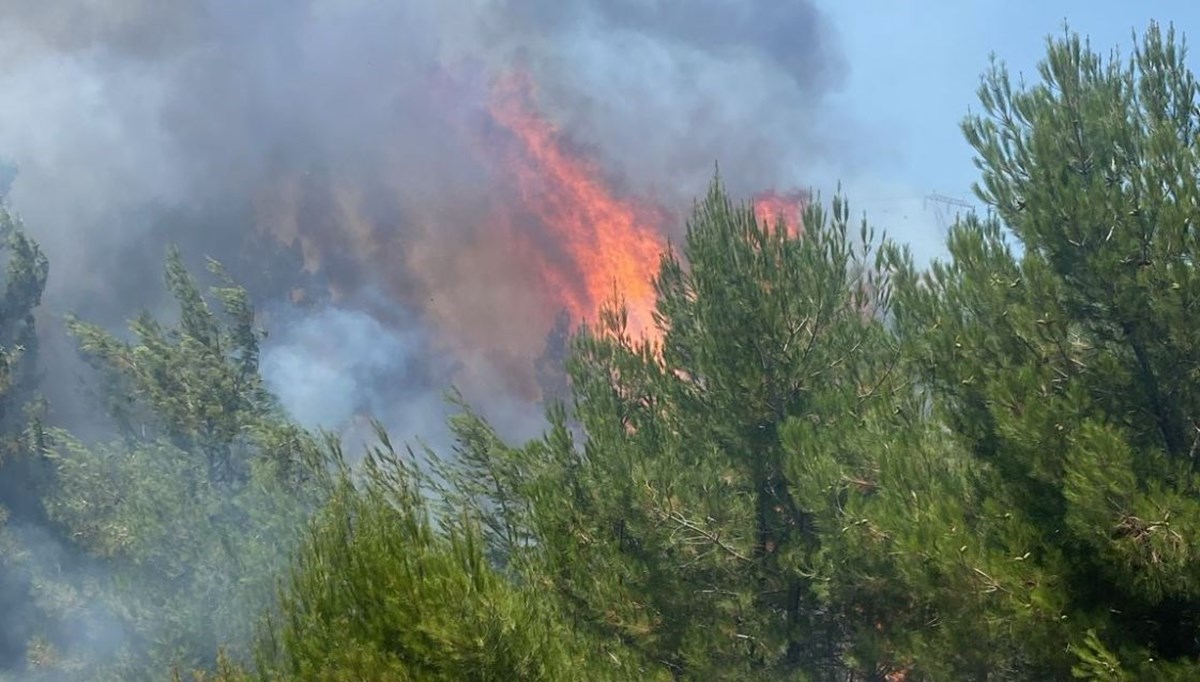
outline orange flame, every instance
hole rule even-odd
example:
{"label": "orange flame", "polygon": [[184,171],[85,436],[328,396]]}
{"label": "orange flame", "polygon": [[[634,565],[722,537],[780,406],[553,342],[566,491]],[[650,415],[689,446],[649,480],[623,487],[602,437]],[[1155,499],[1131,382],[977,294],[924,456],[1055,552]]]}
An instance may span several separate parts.
{"label": "orange flame", "polygon": [[757,194],[753,199],[752,203],[757,221],[773,229],[782,221],[789,235],[795,237],[800,235],[803,231],[803,209],[807,198],[804,192],[795,191],[782,194],[774,190],[769,190]]}
{"label": "orange flame", "polygon": [[538,113],[532,82],[526,75],[511,75],[498,81],[489,110],[494,121],[512,134],[516,144],[504,167],[520,196],[522,206],[548,233],[541,242],[510,210],[504,221],[510,226],[524,258],[535,268],[547,289],[575,320],[594,320],[600,308],[618,292],[628,308],[628,331],[634,336],[653,340],[658,334],[652,315],[655,299],[653,283],[665,245],[661,236],[661,219],[650,206],[617,196],[605,182],[600,168],[590,159],[570,152],[566,141],[554,124]]}

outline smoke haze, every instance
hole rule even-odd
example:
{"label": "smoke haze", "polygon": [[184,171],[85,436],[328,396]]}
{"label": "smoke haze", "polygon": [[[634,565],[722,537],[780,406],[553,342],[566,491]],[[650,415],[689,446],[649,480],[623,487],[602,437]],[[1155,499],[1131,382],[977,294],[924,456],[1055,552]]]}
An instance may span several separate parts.
{"label": "smoke haze", "polygon": [[[517,201],[495,149],[503,136],[487,112],[494,79],[519,70],[538,87],[538,104],[578,155],[594,160],[616,195],[635,195],[674,213],[676,225],[719,161],[735,194],[804,182],[797,160],[821,160],[837,140],[829,134],[822,102],[843,73],[833,32],[812,3],[732,0],[502,0],[387,2],[368,0],[207,0],[185,3],[16,0],[0,12],[0,155],[20,167],[9,198],[52,261],[47,303],[114,326],[141,306],[163,314],[160,274],[164,245],[178,242],[191,259],[209,255],[222,260],[266,308],[290,300],[304,303],[266,347],[276,390],[302,413],[336,421],[347,416],[345,408],[308,406],[314,397],[367,391],[359,373],[390,373],[407,387],[398,395],[439,394],[449,379],[486,402],[507,394],[529,403],[538,393],[529,368],[559,308],[494,221],[496,206]],[[323,352],[365,358],[357,367],[296,362],[297,343],[324,335]],[[531,217],[513,227],[553,256],[555,235]],[[399,413],[402,407],[355,394],[344,403]],[[394,309],[386,315],[357,304],[368,292]],[[436,366],[451,357],[454,371],[406,372],[410,364]],[[315,387],[323,372],[338,376],[333,392]],[[434,402],[421,397],[408,406],[423,411]],[[405,360],[380,361],[394,351]],[[416,346],[395,339],[424,339]]]}

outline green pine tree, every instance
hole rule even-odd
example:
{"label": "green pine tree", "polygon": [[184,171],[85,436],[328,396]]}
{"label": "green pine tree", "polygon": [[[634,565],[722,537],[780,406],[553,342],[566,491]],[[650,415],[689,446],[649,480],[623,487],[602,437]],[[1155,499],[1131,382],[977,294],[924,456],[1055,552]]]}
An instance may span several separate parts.
{"label": "green pine tree", "polygon": [[[947,427],[945,466],[965,470],[961,497],[909,533],[905,562],[920,556],[913,535],[926,534],[929,568],[907,587],[928,601],[934,622],[907,640],[922,669],[932,678],[1009,679],[1088,677],[1104,679],[1193,679],[1200,654],[1200,574],[1191,543],[1200,527],[1197,468],[1200,346],[1195,335],[1200,291],[1194,216],[1199,201],[1197,85],[1174,33],[1152,25],[1130,58],[1102,58],[1074,33],[1050,42],[1038,83],[1017,85],[1001,64],[987,73],[980,91],[983,110],[963,124],[982,174],[977,192],[991,210],[986,218],[965,220],[951,231],[950,260],[921,275],[901,264],[896,280],[896,324],[936,419]],[[914,499],[937,492],[913,476]]]}
{"label": "green pine tree", "polygon": [[89,647],[50,636],[42,642],[28,674],[62,675],[65,667],[74,679],[161,679],[173,665],[209,668],[222,644],[235,659],[248,655],[257,620],[273,599],[273,587],[304,527],[305,519],[330,490],[325,445],[290,422],[265,388],[258,372],[259,336],[247,295],[212,264],[218,283],[207,298],[184,266],[177,250],[167,260],[166,283],[179,305],[179,322],[168,326],[145,314],[130,323],[131,340],[123,340],[96,326],[71,319],[68,324],[97,374],[116,435],[110,442],[84,443],[62,429],[50,430],[43,458],[54,466],[54,486],[43,495],[44,510],[63,536],[95,566],[88,581],[40,574],[41,599],[61,622],[103,616],[102,627],[115,633],[116,647]]}
{"label": "green pine tree", "polygon": [[608,657],[601,657],[544,596],[529,586],[515,584],[488,563],[481,535],[470,525],[452,527],[437,523],[424,494],[426,476],[408,459],[397,455],[381,430],[381,445],[371,450],[357,475],[344,471],[337,493],[317,517],[284,584],[279,612],[260,637],[256,672],[228,666],[214,680],[397,680],[492,680],[644,680]]}
{"label": "green pine tree", "polygon": [[27,562],[27,548],[7,523],[37,522],[42,519],[38,495],[44,488],[48,473],[36,454],[40,443],[42,405],[36,394],[37,336],[33,312],[40,304],[48,273],[48,263],[37,244],[26,235],[19,221],[0,207],[0,243],[7,259],[0,268],[0,432],[0,614],[12,623],[0,630],[0,670],[24,658],[27,640],[36,630],[35,622],[41,615],[30,595],[32,577]]}

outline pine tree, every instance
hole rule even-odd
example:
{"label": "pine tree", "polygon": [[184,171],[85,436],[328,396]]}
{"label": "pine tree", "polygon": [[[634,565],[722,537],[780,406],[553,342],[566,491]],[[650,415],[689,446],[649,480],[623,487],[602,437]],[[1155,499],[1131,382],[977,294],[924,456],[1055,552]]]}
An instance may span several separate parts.
{"label": "pine tree", "polygon": [[284,584],[278,614],[260,637],[255,672],[229,666],[214,679],[229,681],[254,679],[295,681],[336,679],[457,681],[462,680],[644,680],[594,652],[546,598],[529,587],[515,584],[488,563],[480,534],[471,526],[450,527],[437,523],[427,503],[425,477],[410,459],[398,456],[381,430],[381,445],[370,450],[357,476],[345,470],[336,494],[316,518]]}
{"label": "pine tree", "polygon": [[8,259],[0,270],[0,292],[0,615],[6,626],[0,629],[0,670],[24,658],[27,639],[33,634],[40,613],[29,595],[32,577],[23,559],[26,548],[9,524],[33,522],[41,519],[38,493],[43,490],[47,473],[37,457],[41,426],[41,404],[36,395],[37,337],[33,312],[39,306],[48,274],[48,263],[37,244],[27,236],[18,220],[0,207],[0,241]]}
{"label": "pine tree", "polygon": [[[1194,217],[1199,198],[1197,83],[1184,63],[1185,51],[1172,32],[1152,25],[1130,58],[1102,58],[1075,34],[1051,42],[1036,85],[1016,85],[1001,64],[987,73],[980,91],[983,111],[963,124],[983,175],[976,191],[992,213],[957,225],[949,240],[951,259],[923,276],[904,266],[897,277],[896,322],[938,419],[949,428],[946,460],[966,469],[968,484],[954,513],[931,518],[942,545],[961,542],[962,561],[955,566],[946,547],[935,545],[929,553],[936,572],[912,581],[938,615],[975,612],[970,655],[955,663],[956,638],[927,627],[918,650],[926,670],[957,678],[1018,679],[1067,677],[1193,679],[1200,650],[1200,580],[1192,541],[1200,527],[1197,468],[1200,348],[1195,337],[1200,290]],[[940,594],[935,581],[963,587],[960,595]]]}
{"label": "pine tree", "polygon": [[36,397],[38,341],[33,311],[40,305],[48,274],[48,262],[36,243],[28,237],[19,221],[0,208],[0,239],[8,259],[0,270],[3,280],[3,288],[0,292],[0,432],[4,436],[0,444],[0,467],[19,467],[24,469],[23,474],[11,470],[0,484],[0,504],[19,507],[18,513],[25,514],[30,507],[29,486],[36,474],[31,470],[30,458],[26,457],[29,446],[25,428],[29,421],[29,409],[38,410]]}
{"label": "pine tree", "polygon": [[68,321],[82,352],[95,368],[115,434],[110,442],[84,443],[60,428],[49,431],[43,457],[54,466],[54,483],[41,502],[58,532],[84,554],[92,578],[84,581],[41,574],[42,600],[57,609],[52,615],[60,622],[91,621],[88,630],[113,630],[116,641],[105,646],[80,646],[69,638],[47,637],[29,673],[59,674],[74,665],[74,679],[162,679],[172,665],[209,668],[221,644],[235,657],[247,655],[256,622],[272,599],[274,579],[286,567],[290,549],[299,539],[309,512],[317,507],[329,489],[324,445],[286,418],[258,374],[259,334],[247,295],[212,264],[218,283],[207,298],[183,265],[180,254],[173,250],[167,259],[166,284],[180,306],[178,324],[169,326],[144,314],[130,324],[131,340],[123,340],[96,326],[73,319]]}
{"label": "pine tree", "polygon": [[[875,311],[886,307],[886,288],[873,276],[875,239],[865,224],[855,241],[845,200],[836,197],[829,212],[816,203],[807,209],[802,238],[757,220],[751,207],[734,204],[716,182],[696,209],[681,253],[666,256],[657,281],[657,317],[664,333],[661,349],[627,337],[623,309],[616,304],[577,336],[569,368],[574,397],[570,423],[564,410],[551,411],[552,427],[544,439],[521,448],[505,445],[483,421],[466,413],[455,425],[462,445],[445,467],[452,510],[465,503],[481,521],[495,556],[521,581],[557,598],[580,632],[593,636],[617,660],[678,679],[842,679],[848,666],[849,631],[842,614],[831,608],[811,570],[822,546],[814,511],[797,496],[813,453],[831,452],[893,393],[895,348]],[[802,439],[787,443],[782,436],[801,422],[813,425]]]}

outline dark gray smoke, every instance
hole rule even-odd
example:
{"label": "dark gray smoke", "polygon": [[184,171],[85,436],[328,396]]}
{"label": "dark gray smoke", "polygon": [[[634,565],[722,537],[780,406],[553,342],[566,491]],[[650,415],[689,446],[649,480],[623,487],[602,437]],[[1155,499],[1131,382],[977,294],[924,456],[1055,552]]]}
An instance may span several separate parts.
{"label": "dark gray smoke", "polygon": [[513,0],[501,4],[507,26],[516,28],[515,34],[568,33],[588,24],[600,31],[622,30],[647,37],[657,42],[721,56],[751,55],[769,62],[809,92],[824,89],[836,75],[836,63],[831,61],[829,27],[818,10],[810,2],[730,2],[726,0],[610,0],[606,2],[583,0]]}
{"label": "dark gray smoke", "polygon": [[845,68],[836,50],[837,35],[813,2],[788,0],[777,2],[722,0],[511,0],[504,2],[498,40],[529,46],[521,56],[536,66],[542,86],[553,92],[562,114],[588,140],[599,145],[606,160],[636,184],[691,196],[710,178],[713,160],[720,160],[734,191],[752,192],[777,185],[813,181],[801,175],[808,163],[824,159],[844,138],[827,126],[832,118],[825,95],[839,85]]}

